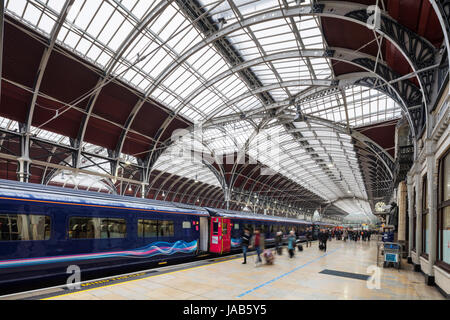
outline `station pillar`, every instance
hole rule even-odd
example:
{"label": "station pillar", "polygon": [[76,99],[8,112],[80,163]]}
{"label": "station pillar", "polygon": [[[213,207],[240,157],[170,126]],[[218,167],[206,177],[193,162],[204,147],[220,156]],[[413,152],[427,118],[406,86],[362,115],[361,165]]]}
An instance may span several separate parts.
{"label": "station pillar", "polygon": [[427,192],[429,196],[427,198],[428,216],[427,214],[428,221],[427,226],[429,234],[427,245],[429,249],[428,256],[428,269],[423,271],[426,273],[426,281],[428,285],[434,285],[434,273],[433,266],[436,260],[437,218],[437,179],[438,179],[437,175],[435,155],[434,144],[433,140],[427,140],[425,145],[426,149],[427,182]]}
{"label": "station pillar", "polygon": [[417,271],[421,271],[420,264],[420,259],[422,252],[422,189],[421,172],[417,164],[415,174],[416,196],[416,250],[416,254],[417,260],[415,263],[414,269]]}
{"label": "station pillar", "polygon": [[409,220],[408,218],[409,223],[408,227],[409,232],[407,233],[409,234],[408,241],[408,263],[412,263],[412,261],[411,252],[413,248],[414,224],[413,218],[414,220],[414,201],[413,196],[414,198],[413,185],[413,176],[409,173],[408,172],[407,179],[407,183],[408,205],[408,212]]}

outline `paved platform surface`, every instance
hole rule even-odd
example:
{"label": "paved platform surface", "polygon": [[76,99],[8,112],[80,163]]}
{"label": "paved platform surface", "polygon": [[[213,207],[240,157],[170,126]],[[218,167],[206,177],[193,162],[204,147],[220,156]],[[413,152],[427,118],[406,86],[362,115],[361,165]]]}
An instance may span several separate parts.
{"label": "paved platform surface", "polygon": [[[48,300],[88,300],[169,299],[186,300],[193,299],[238,300],[251,299],[262,300],[274,299],[278,300],[291,299],[361,299],[365,300],[380,299],[398,300],[407,299],[427,299],[440,300],[444,299],[437,289],[426,285],[422,274],[414,272],[404,260],[403,269],[381,268],[379,289],[368,289],[366,278],[371,275],[367,268],[376,265],[376,242],[346,242],[333,240],[329,242],[327,252],[318,250],[317,242],[310,247],[305,247],[303,252],[296,251],[295,257],[290,259],[285,250],[283,256],[277,256],[275,264],[255,266],[251,256],[247,265],[242,264],[242,258],[238,258],[148,277],[48,298]],[[371,283],[376,287],[376,281]]]}

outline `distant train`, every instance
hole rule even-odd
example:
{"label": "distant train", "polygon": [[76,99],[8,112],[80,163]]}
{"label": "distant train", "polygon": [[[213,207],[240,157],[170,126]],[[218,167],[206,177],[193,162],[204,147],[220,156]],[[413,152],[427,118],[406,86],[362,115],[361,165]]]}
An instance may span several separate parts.
{"label": "distant train", "polygon": [[300,233],[307,227],[313,226],[316,230],[321,223],[313,224],[309,222],[294,219],[215,209],[205,208],[159,201],[73,190],[55,187],[0,180],[0,285],[22,281],[47,278],[64,275],[70,265],[77,265],[83,271],[97,271],[120,267],[143,264],[155,261],[163,262],[169,259],[181,259],[190,258],[207,253],[222,254],[240,250],[240,240],[244,227],[251,229],[258,228],[264,233],[267,245],[273,244],[276,231],[282,230],[285,234],[292,229]]}

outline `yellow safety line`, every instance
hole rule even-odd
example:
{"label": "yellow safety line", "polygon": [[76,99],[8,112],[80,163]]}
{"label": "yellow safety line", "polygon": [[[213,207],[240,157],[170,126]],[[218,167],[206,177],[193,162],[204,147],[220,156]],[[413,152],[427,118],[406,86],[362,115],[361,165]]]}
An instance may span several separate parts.
{"label": "yellow safety line", "polygon": [[156,275],[153,275],[148,277],[137,279],[135,279],[114,284],[106,285],[100,287],[88,289],[70,293],[59,295],[41,299],[39,300],[48,300],[56,298],[73,294],[85,292],[114,286],[128,283],[141,280],[155,277],[160,276],[171,274],[178,272],[191,270],[194,269],[222,263],[239,259],[242,259],[242,257],[237,257],[239,258],[235,258],[224,261],[208,264],[200,266],[197,266],[185,269],[179,270],[174,271]]}

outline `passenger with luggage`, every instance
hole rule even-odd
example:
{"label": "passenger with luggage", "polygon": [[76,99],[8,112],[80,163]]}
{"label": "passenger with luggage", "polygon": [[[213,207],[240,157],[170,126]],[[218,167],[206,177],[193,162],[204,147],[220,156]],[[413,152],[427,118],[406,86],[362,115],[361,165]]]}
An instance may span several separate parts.
{"label": "passenger with luggage", "polygon": [[306,245],[308,248],[311,244],[312,238],[312,228],[308,228],[306,232]]}
{"label": "passenger with luggage", "polygon": [[255,248],[257,253],[257,263],[262,263],[262,260],[260,256],[262,252],[264,249],[264,238],[262,234],[260,233],[259,229],[255,230],[255,231],[251,241],[251,248]]}
{"label": "passenger with luggage", "polygon": [[292,231],[290,231],[290,234],[288,238],[288,250],[290,258],[292,258],[294,255],[294,248],[296,241],[295,233],[292,229]]}
{"label": "passenger with luggage", "polygon": [[296,242],[297,247],[299,251],[303,251],[303,247],[301,243],[301,240],[299,239],[297,239]]}
{"label": "passenger with luggage", "polygon": [[329,233],[324,230],[321,231],[323,232],[319,233],[319,248],[320,250],[324,250],[326,253],[326,244],[329,237]]}
{"label": "passenger with luggage", "polygon": [[267,249],[265,251],[264,249],[263,255],[265,262],[270,265],[274,263],[275,257],[272,251],[273,250]]}
{"label": "passenger with luggage", "polygon": [[251,236],[249,230],[245,228],[244,231],[244,233],[241,238],[241,243],[243,252],[244,260],[242,263],[242,264],[246,264],[246,261],[248,249],[250,242]]}

